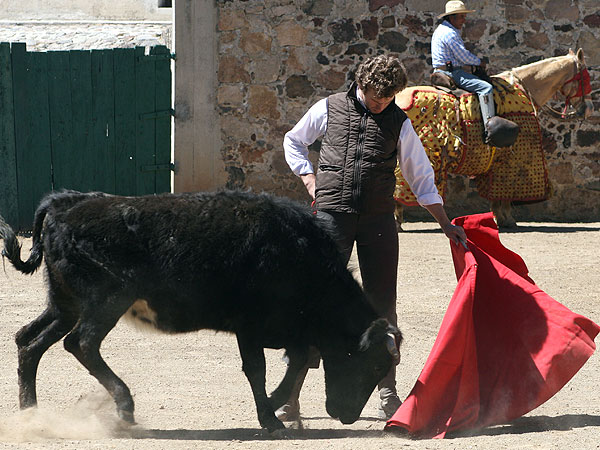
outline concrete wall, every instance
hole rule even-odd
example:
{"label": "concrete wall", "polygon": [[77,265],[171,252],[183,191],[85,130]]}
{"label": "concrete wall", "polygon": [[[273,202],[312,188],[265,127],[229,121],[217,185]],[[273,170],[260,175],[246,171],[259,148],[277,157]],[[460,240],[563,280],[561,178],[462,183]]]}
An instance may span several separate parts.
{"label": "concrete wall", "polygon": [[[346,88],[358,63],[369,56],[384,52],[398,55],[409,71],[409,84],[423,84],[428,77],[430,62],[430,37],[434,29],[436,16],[443,11],[445,0],[372,0],[356,1],[334,0],[217,0],[216,4],[218,21],[216,29],[218,58],[215,110],[220,138],[208,143],[215,146],[208,150],[223,166],[226,176],[225,185],[231,187],[250,187],[304,200],[308,200],[300,181],[291,174],[284,160],[281,145],[283,136],[312,104],[321,98]],[[593,90],[599,88],[597,67],[600,63],[600,17],[597,0],[472,0],[465,3],[478,12],[470,16],[463,36],[474,53],[489,56],[492,73],[547,57],[566,54],[569,48],[583,47],[591,70]],[[555,193],[551,200],[531,206],[518,206],[515,214],[518,220],[600,220],[600,150],[599,111],[590,120],[581,123],[556,121],[543,113],[540,118],[544,132],[544,145]],[[486,211],[487,203],[478,197],[467,178],[453,178],[446,206],[452,215]],[[408,217],[428,217],[419,207],[408,211]],[[202,83],[204,75],[198,73],[194,83]],[[595,107],[600,110],[599,98],[594,93]],[[311,158],[317,160],[318,151],[311,151]],[[195,43],[206,48],[204,41]]]}

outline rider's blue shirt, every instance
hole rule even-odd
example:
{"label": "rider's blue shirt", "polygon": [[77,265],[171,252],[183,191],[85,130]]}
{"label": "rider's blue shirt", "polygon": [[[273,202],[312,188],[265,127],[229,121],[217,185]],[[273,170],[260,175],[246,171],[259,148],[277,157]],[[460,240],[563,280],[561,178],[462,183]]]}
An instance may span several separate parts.
{"label": "rider's blue shirt", "polygon": [[432,63],[434,67],[443,66],[449,61],[456,67],[466,65],[481,65],[481,60],[466,49],[459,30],[452,25],[449,21],[445,20],[436,28],[433,34],[431,43],[432,59]]}

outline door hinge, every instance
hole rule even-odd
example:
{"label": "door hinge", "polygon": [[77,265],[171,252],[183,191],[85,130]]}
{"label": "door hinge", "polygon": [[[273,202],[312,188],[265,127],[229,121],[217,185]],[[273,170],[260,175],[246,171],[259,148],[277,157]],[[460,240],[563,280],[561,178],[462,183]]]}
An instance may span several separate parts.
{"label": "door hinge", "polygon": [[140,169],[141,172],[147,172],[160,171],[165,170],[174,171],[174,164],[172,163],[166,163],[166,164],[144,165],[141,166]]}
{"label": "door hinge", "polygon": [[163,53],[159,54],[147,55],[138,56],[137,59],[138,62],[145,61],[154,61],[158,60],[171,59],[176,60],[176,56],[175,53]]}
{"label": "door hinge", "polygon": [[168,108],[170,109],[147,113],[143,113],[139,115],[140,120],[153,119],[175,116],[175,112],[173,108]]}

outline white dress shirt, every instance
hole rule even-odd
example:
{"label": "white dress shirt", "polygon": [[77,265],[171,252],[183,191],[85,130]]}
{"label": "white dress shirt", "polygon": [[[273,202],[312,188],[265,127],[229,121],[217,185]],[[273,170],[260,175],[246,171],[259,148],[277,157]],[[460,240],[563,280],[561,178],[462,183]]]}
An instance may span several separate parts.
{"label": "white dress shirt", "polygon": [[[435,185],[433,169],[420,140],[413,127],[411,121],[407,118],[403,123],[397,144],[398,158],[402,173],[420,205],[443,204],[443,201]],[[294,127],[285,135],[283,144],[286,160],[291,169],[297,176],[314,173],[313,166],[308,157],[308,146],[320,137],[324,135],[327,129],[327,99],[325,98],[314,104]],[[364,107],[362,92],[357,88],[357,97]]]}

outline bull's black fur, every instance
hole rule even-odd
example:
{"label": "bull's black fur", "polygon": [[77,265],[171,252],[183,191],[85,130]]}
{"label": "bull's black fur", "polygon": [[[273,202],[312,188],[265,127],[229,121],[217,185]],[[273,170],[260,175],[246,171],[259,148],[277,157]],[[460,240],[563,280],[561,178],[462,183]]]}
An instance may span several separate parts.
{"label": "bull's black fur", "polygon": [[[289,200],[268,195],[234,191],[137,197],[118,197],[105,194],[64,191],[46,196],[35,213],[32,252],[25,263],[20,258],[20,247],[12,229],[0,219],[0,236],[6,244],[3,253],[20,272],[33,273],[45,257],[49,292],[48,307],[36,320],[21,329],[16,336],[19,354],[20,405],[27,408],[36,404],[35,378],[40,357],[52,345],[65,336],[64,345],[114,397],[120,417],[132,422],[134,405],[128,388],[108,367],[99,354],[100,343],[124,313],[137,301],[143,299],[155,314],[152,323],[163,332],[175,333],[209,329],[236,333],[245,373],[253,391],[260,424],[272,431],[284,427],[272,412],[287,400],[297,373],[306,363],[309,344],[320,349],[325,370],[328,413],[346,423],[355,422],[375,386],[394,363],[386,344],[390,333],[401,334],[384,319],[378,319],[356,281],[344,265],[334,241],[316,217],[305,208]],[[285,348],[290,359],[288,371],[271,397],[266,397],[264,348]]]}

